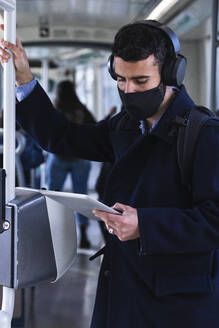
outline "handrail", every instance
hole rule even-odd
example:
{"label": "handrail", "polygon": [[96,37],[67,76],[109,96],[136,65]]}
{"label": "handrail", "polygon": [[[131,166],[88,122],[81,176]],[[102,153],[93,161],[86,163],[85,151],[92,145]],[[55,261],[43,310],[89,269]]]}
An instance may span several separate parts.
{"label": "handrail", "polygon": [[[4,64],[3,94],[4,121],[3,125],[4,129],[3,144],[3,166],[6,171],[6,204],[15,197],[15,95],[15,70],[13,62],[13,55],[8,63]],[[0,8],[4,10],[4,39],[15,44],[16,42],[16,0],[0,0]],[[0,327],[5,328],[10,328],[14,310],[15,290],[11,288],[3,287],[2,308],[0,312]]]}

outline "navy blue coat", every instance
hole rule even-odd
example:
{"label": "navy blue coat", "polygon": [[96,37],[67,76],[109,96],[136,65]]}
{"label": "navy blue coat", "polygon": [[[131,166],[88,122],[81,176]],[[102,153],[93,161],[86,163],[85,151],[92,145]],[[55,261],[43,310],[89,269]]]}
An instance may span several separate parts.
{"label": "navy blue coat", "polygon": [[93,126],[77,125],[68,121],[56,111],[38,84],[31,95],[17,105],[17,118],[21,125],[48,151],[63,155],[71,155],[98,161],[109,161],[114,163],[105,194],[105,202],[109,205],[120,202],[137,208],[140,231],[140,239],[122,242],[115,236],[110,235],[105,251],[100,273],[95,306],[91,327],[98,328],[219,328],[219,240],[219,126],[217,122],[210,121],[202,129],[194,156],[192,183],[192,193],[185,189],[180,182],[180,173],[177,161],[176,137],[172,132],[172,122],[176,115],[183,115],[195,105],[182,86],[180,91],[150,135],[142,135],[138,125],[128,117],[125,110],[109,120],[100,122]]}

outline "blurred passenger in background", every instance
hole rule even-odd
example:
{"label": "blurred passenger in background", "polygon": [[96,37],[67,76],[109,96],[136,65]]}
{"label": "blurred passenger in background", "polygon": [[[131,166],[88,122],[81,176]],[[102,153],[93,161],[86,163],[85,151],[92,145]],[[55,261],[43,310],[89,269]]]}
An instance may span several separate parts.
{"label": "blurred passenger in background", "polygon": [[[70,172],[72,183],[72,191],[76,193],[87,194],[88,190],[88,179],[91,166],[90,161],[73,157],[73,156],[68,157],[57,155],[50,153],[47,160],[47,181],[49,190],[62,191],[66,177]],[[76,93],[74,83],[68,80],[65,80],[58,83],[56,90],[56,94],[54,104],[56,109],[61,112],[71,121],[80,124],[86,124],[95,123],[95,120],[92,115],[85,106],[80,101]],[[76,213],[80,231],[80,241],[79,248],[90,248],[90,242],[87,236],[88,218],[78,213]]]}
{"label": "blurred passenger in background", "polygon": [[24,131],[20,130],[24,136],[26,141],[25,147],[20,157],[23,168],[24,175],[26,184],[27,187],[40,188],[40,174],[35,174],[35,178],[32,186],[31,175],[31,170],[33,169],[37,170],[41,164],[45,162],[45,160],[42,149],[31,136]]}

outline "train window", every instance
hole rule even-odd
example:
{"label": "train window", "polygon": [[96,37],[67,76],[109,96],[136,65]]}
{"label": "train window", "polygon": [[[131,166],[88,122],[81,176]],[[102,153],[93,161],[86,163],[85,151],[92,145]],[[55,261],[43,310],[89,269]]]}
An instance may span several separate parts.
{"label": "train window", "polygon": [[110,107],[116,106],[120,111],[121,103],[117,90],[115,86],[115,81],[113,81],[108,72],[106,60],[102,60],[101,62],[91,63],[87,62],[86,64],[77,66],[75,69],[75,77],[77,92],[82,102],[86,104],[88,108],[92,111],[98,121],[102,119],[108,114]]}
{"label": "train window", "polygon": [[107,69],[107,62],[110,52],[107,50],[94,48],[96,49],[81,47],[69,47],[59,46],[57,43],[57,46],[49,47],[42,46],[34,47],[25,47],[32,71],[39,82],[43,85],[43,80],[42,76],[43,72],[43,61],[48,60],[48,77],[47,92],[52,100],[54,99],[55,87],[58,81],[65,79],[75,80],[75,82],[77,93],[80,99],[94,115],[97,120],[103,119],[108,113],[111,107],[116,106],[120,111],[121,103],[115,83],[110,76]]}
{"label": "train window", "polygon": [[83,65],[80,65],[75,68],[76,72],[75,73],[75,81],[76,85],[77,93],[82,103],[86,104],[87,108],[94,113],[95,117],[95,101],[93,96],[94,88],[94,78],[95,80],[94,73],[94,65],[88,62]]}
{"label": "train window", "polygon": [[111,77],[108,72],[106,65],[103,65],[102,67],[102,71],[103,91],[103,96],[102,100],[103,114],[105,116],[108,114],[109,110],[112,106],[116,106],[117,107],[117,111],[120,111],[121,109],[121,101],[117,90],[116,83]]}

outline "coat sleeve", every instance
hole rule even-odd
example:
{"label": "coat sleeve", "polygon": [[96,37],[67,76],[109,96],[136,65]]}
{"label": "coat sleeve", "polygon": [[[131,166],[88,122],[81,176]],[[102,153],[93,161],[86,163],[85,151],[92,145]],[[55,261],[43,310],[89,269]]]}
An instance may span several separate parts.
{"label": "coat sleeve", "polygon": [[209,122],[208,126],[203,127],[199,139],[195,154],[193,169],[192,188],[192,193],[193,207],[186,209],[168,207],[150,208],[138,208],[139,227],[140,231],[141,255],[150,254],[174,253],[201,252],[219,248],[219,124]]}
{"label": "coat sleeve", "polygon": [[37,84],[30,95],[22,101],[17,103],[17,108],[16,113],[18,122],[24,130],[28,132],[39,144],[44,149],[48,151],[64,157],[74,156],[77,157],[97,161],[113,161],[114,157],[113,151],[110,143],[107,122],[103,121],[97,124],[83,125],[76,124],[66,119],[63,114],[62,114],[55,109],[47,95],[37,82]]}

